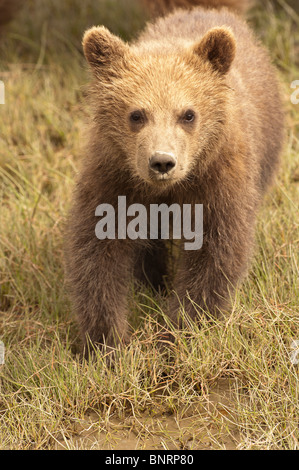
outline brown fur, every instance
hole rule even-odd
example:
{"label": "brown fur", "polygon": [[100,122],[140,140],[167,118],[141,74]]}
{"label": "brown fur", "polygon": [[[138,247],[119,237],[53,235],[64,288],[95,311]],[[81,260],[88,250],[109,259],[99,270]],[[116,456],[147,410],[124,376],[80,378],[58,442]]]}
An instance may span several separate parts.
{"label": "brown fur", "polygon": [[[150,280],[159,285],[166,269],[167,251],[163,241],[125,240],[98,240],[95,235],[95,208],[102,203],[109,203],[116,207],[118,195],[126,195],[128,205],[137,202],[148,206],[153,203],[204,204],[204,239],[202,248],[197,251],[180,250],[177,272],[172,284],[177,295],[169,297],[169,316],[176,322],[179,309],[178,298],[191,318],[197,318],[197,312],[189,298],[200,307],[214,314],[227,310],[231,292],[246,273],[253,247],[255,219],[262,198],[277,169],[283,137],[283,118],[279,90],[274,70],[266,53],[243,21],[227,10],[215,11],[198,8],[191,11],[180,10],[146,28],[136,43],[127,45],[103,27],[88,30],[83,39],[84,52],[95,77],[90,92],[92,111],[90,135],[69,218],[66,240],[66,263],[72,298],[84,342],[87,336],[95,343],[106,343],[110,346],[128,338],[126,298],[131,280],[137,264],[144,267]],[[170,151],[177,157],[177,164],[170,174],[158,176],[149,169],[150,158],[157,149]],[[190,123],[185,120],[186,108],[195,111],[195,120]],[[142,117],[137,123],[130,120],[131,112],[140,109]]]}
{"label": "brown fur", "polygon": [[151,16],[162,16],[178,8],[182,8],[186,9],[201,6],[207,8],[211,8],[226,7],[236,12],[243,13],[246,11],[250,4],[250,0],[142,0],[145,7],[149,12]]}
{"label": "brown fur", "polygon": [[17,12],[21,7],[24,2],[24,0],[0,0],[0,26],[5,24],[12,20],[15,16]]}

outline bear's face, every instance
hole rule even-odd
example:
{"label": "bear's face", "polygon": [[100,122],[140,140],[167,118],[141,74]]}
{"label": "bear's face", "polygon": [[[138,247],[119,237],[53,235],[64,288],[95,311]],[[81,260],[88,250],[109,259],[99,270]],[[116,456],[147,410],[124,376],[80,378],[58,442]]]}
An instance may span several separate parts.
{"label": "bear's face", "polygon": [[133,174],[144,181],[159,188],[165,188],[178,181],[183,181],[188,178],[195,166],[202,172],[206,169],[214,153],[210,151],[222,137],[226,114],[227,98],[230,92],[225,83],[224,76],[228,71],[235,54],[235,42],[233,36],[227,29],[222,28],[212,29],[198,44],[190,45],[177,53],[171,50],[158,53],[153,49],[147,50],[130,47],[103,27],[93,28],[86,33],[83,42],[84,52],[95,74],[98,105],[97,113],[97,122],[102,134],[109,138],[124,156]]}

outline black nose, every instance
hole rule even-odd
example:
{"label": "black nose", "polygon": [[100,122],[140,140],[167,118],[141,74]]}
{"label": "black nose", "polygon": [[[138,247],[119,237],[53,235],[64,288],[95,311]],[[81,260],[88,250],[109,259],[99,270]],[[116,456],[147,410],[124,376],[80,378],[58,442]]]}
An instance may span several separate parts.
{"label": "black nose", "polygon": [[150,169],[157,173],[161,173],[161,174],[170,172],[176,165],[176,161],[174,157],[172,155],[165,152],[165,153],[156,152],[150,159],[149,164]]}

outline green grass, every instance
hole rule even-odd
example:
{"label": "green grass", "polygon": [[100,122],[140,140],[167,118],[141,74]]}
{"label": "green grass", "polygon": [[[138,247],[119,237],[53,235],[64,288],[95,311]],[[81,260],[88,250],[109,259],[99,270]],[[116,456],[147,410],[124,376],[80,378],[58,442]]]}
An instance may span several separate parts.
{"label": "green grass", "polygon": [[82,130],[85,117],[84,89],[88,76],[80,47],[82,32],[94,22],[103,23],[127,39],[135,36],[146,20],[137,4],[123,1],[73,2],[33,1],[6,30],[0,45],[0,80],[5,81],[6,103],[0,106],[0,191],[1,215],[0,238],[0,338],[6,346],[5,364],[0,367],[0,449],[121,448],[195,449],[199,448],[276,449],[298,449],[298,367],[290,359],[292,341],[299,340],[299,105],[290,104],[291,82],[299,79],[299,16],[284,1],[264,2],[250,12],[249,20],[268,48],[279,70],[284,90],[287,115],[287,135],[278,182],[265,200],[258,222],[256,255],[249,276],[236,294],[232,313],[225,322],[204,320],[201,328],[190,323],[184,331],[173,331],[177,343],[163,352],[157,345],[157,321],[151,313],[160,312],[155,300],[146,292],[133,295],[130,304],[135,328],[130,345],[118,353],[112,369],[98,353],[95,362],[86,363],[76,355],[77,331],[65,290],[62,260],[62,230],[81,153]]}

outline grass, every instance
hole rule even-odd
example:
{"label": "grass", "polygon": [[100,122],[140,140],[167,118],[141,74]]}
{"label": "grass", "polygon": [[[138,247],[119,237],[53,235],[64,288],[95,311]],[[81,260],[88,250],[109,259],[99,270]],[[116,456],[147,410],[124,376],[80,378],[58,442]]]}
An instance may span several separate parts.
{"label": "grass", "polygon": [[281,169],[277,183],[266,199],[260,215],[257,231],[257,249],[250,274],[236,294],[231,315],[223,322],[203,319],[201,329],[191,323],[182,331],[172,331],[177,341],[169,350],[161,351],[157,346],[157,319],[152,313],[161,313],[150,293],[134,293],[130,302],[134,327],[131,345],[118,353],[112,369],[99,354],[94,362],[86,363],[76,355],[77,331],[65,290],[62,260],[62,226],[70,201],[74,178],[80,159],[81,134],[86,112],[84,105],[84,89],[88,76],[80,47],[82,32],[97,19],[127,39],[137,34],[145,19],[137,2],[111,1],[63,1],[30,2],[3,34],[0,46],[0,79],[5,82],[6,104],[0,106],[0,189],[1,211],[0,242],[0,337],[6,348],[5,364],[0,367],[0,449],[156,448],[161,449],[298,449],[298,365],[291,362],[292,342],[299,340],[299,220],[299,106],[291,103],[291,82],[299,79],[299,15],[286,1],[262,2],[250,12],[249,21],[270,51],[279,71],[284,91],[287,116],[287,134]]}

